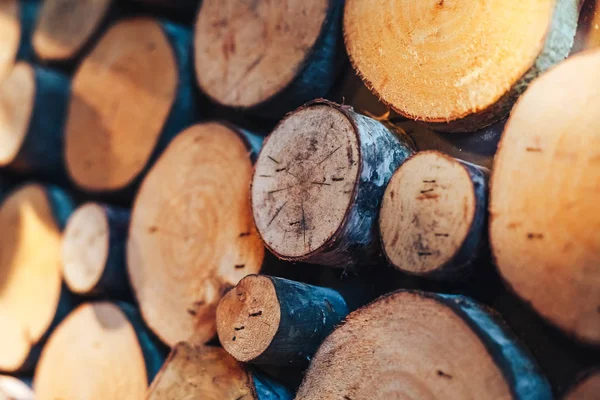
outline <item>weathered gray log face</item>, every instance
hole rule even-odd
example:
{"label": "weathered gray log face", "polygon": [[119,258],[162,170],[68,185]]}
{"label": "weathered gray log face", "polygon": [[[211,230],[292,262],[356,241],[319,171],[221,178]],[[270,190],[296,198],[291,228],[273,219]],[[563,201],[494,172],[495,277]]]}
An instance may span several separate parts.
{"label": "weathered gray log face", "polygon": [[280,278],[261,275],[250,275],[241,280],[236,286],[223,297],[217,310],[217,331],[221,342],[225,349],[239,361],[257,364],[287,366],[306,366],[322,341],[349,312],[346,302],[338,292],[331,289],[309,285]]}
{"label": "weathered gray log face", "polygon": [[350,108],[322,100],[309,103],[288,116],[280,123],[266,140],[257,162],[252,185],[252,204],[255,223],[266,245],[276,256],[287,260],[346,267],[377,262],[380,249],[376,230],[376,222],[384,190],[392,174],[413,152],[412,142],[404,135],[396,135],[382,123],[356,113]]}

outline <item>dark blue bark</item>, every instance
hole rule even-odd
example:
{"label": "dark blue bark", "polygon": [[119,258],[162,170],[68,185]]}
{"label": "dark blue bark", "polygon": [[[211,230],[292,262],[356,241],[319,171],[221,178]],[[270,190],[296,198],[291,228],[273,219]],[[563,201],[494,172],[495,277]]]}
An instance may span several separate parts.
{"label": "dark blue bark", "polygon": [[252,370],[251,375],[253,383],[253,391],[254,399],[259,400],[291,400],[294,396],[287,388],[265,375]]}
{"label": "dark blue bark", "polygon": [[35,58],[35,53],[32,46],[32,36],[35,29],[38,14],[41,7],[41,2],[36,0],[19,0],[19,10],[20,20],[21,36],[19,46],[16,57],[17,60],[33,61]]}

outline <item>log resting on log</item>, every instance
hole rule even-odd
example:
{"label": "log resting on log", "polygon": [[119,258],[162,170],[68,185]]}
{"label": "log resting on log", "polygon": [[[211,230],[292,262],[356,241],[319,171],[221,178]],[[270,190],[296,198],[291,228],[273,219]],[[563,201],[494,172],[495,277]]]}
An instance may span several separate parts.
{"label": "log resting on log", "polygon": [[131,193],[151,164],[177,133],[194,122],[197,114],[197,107],[193,84],[191,49],[192,34],[187,28],[145,17],[125,19],[113,25],[102,38],[90,54],[84,58],[73,79],[65,137],[65,148],[67,169],[71,178],[77,186],[87,191],[108,193],[121,192]]}
{"label": "log resting on log", "polygon": [[218,347],[195,346],[186,342],[176,344],[161,370],[152,384],[147,399],[154,400],[193,399],[200,398],[208,400],[290,400],[294,397],[285,387],[269,378],[238,362],[224,350]]}
{"label": "log resting on log", "polygon": [[67,178],[65,169],[63,148],[65,123],[70,92],[70,83],[68,77],[52,69],[36,66],[23,62],[19,62],[0,86],[0,98],[2,102],[0,106],[0,165],[20,173],[46,177],[58,182],[66,182]]}
{"label": "log resting on log", "polygon": [[550,1],[526,0],[515,2],[501,0],[485,1],[430,1],[394,0],[375,8],[370,0],[349,0],[345,8],[344,27],[346,46],[352,63],[365,82],[383,101],[399,113],[410,118],[430,123],[438,131],[474,131],[501,119],[507,115],[518,97],[532,80],[550,67],[566,58],[572,46],[578,18],[579,0],[562,0]]}
{"label": "log resting on log", "polygon": [[74,399],[81,398],[83,384],[87,398],[100,399],[143,399],[151,381],[160,368],[164,359],[161,349],[148,334],[134,307],[124,303],[115,304],[107,302],[86,303],[78,307],[61,323],[50,337],[37,366],[34,379],[37,400]]}
{"label": "log resting on log", "polygon": [[27,184],[13,191],[5,200],[0,208],[0,231],[5,235],[0,242],[0,322],[0,370],[8,372],[29,372],[35,364],[48,333],[63,319],[73,306],[74,300],[62,282],[60,251],[61,232],[67,219],[75,206],[69,196],[56,187],[36,184]]}
{"label": "log resting on log", "polygon": [[192,126],[177,136],[152,169],[142,184],[134,203],[127,249],[127,267],[132,286],[143,316],[150,328],[167,344],[171,346],[194,335],[201,343],[209,340],[216,335],[215,311],[221,296],[247,274],[257,273],[263,264],[264,248],[253,224],[248,193],[253,168],[252,159],[261,140],[244,131],[218,123],[207,123]]}
{"label": "log resting on log", "polygon": [[200,89],[219,104],[242,109],[263,116],[277,119],[312,99],[325,96],[332,87],[344,61],[341,32],[342,0],[308,0],[292,3],[284,1],[203,0],[196,24],[195,41],[196,74]]}
{"label": "log resting on log", "polygon": [[69,288],[77,294],[115,298],[127,298],[130,292],[126,268],[125,250],[130,218],[129,210],[93,202],[89,202],[79,207],[69,219],[63,236],[62,247],[62,258],[64,279]]}
{"label": "log resting on log", "polygon": [[525,399],[552,399],[550,386],[526,351],[501,321],[480,305],[466,297],[422,292],[398,291],[385,296],[349,315],[345,323],[336,329],[320,347],[309,368],[297,395],[297,400],[320,399],[360,399],[381,400],[395,398],[432,399],[491,399],[502,398]]}
{"label": "log resting on log", "polygon": [[236,287],[229,291],[222,299],[217,310],[217,329],[220,341],[226,350],[239,361],[257,364],[288,366],[293,365],[307,365],[323,340],[349,312],[346,302],[340,293],[332,289],[309,285],[280,278],[261,275],[250,275],[241,280]]}
{"label": "log resting on log", "polygon": [[320,100],[311,102],[289,115],[280,123],[266,140],[257,162],[252,184],[252,209],[258,230],[267,246],[277,257],[287,260],[343,267],[376,262],[380,249],[376,231],[376,221],[385,188],[392,174],[414,150],[407,135],[396,136],[382,123],[354,112],[351,108]]}
{"label": "log resting on log", "polygon": [[489,171],[471,164],[453,158],[436,151],[419,152],[412,157],[396,171],[386,189],[379,217],[380,236],[384,253],[390,264],[404,272],[434,279],[459,280],[468,277],[482,256],[487,255],[487,183]]}
{"label": "log resting on log", "polygon": [[490,242],[496,265],[508,286],[544,317],[568,334],[588,343],[600,345],[600,234],[599,190],[600,170],[600,129],[596,121],[600,118],[600,86],[597,81],[600,68],[600,49],[574,56],[533,83],[517,104],[506,126],[495,161],[491,181],[490,206]]}

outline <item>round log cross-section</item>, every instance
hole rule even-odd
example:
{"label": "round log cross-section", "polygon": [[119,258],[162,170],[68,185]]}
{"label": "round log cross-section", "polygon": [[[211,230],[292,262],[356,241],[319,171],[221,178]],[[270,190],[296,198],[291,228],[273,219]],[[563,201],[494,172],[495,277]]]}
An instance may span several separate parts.
{"label": "round log cross-section", "polygon": [[320,100],[307,104],[284,119],[267,139],[257,161],[252,188],[252,204],[255,222],[264,241],[274,254],[283,259],[336,266],[374,261],[378,248],[374,227],[384,189],[393,172],[413,152],[405,136],[396,137],[386,126],[374,120],[356,113],[349,108]]}
{"label": "round log cross-section", "polygon": [[127,248],[127,266],[132,285],[143,316],[151,329],[169,346],[193,336],[200,341],[208,341],[216,334],[215,315],[217,304],[225,291],[236,284],[245,275],[258,272],[263,263],[264,249],[253,223],[249,201],[249,188],[252,172],[251,151],[243,133],[221,124],[209,123],[192,126],[176,137],[151,170],[141,186],[134,204]]}
{"label": "round log cross-section", "polygon": [[600,237],[600,189],[600,126],[596,123],[600,117],[600,88],[598,77],[600,66],[600,50],[575,55],[533,83],[512,112],[498,149],[491,179],[490,208],[490,242],[497,267],[507,284],[545,318],[569,334],[587,342],[600,345]]}
{"label": "round log cross-section", "polygon": [[347,50],[353,65],[369,87],[386,103],[403,116],[432,123],[437,130],[456,131],[473,131],[500,119],[508,114],[513,104],[529,82],[552,65],[566,58],[572,46],[578,19],[578,0],[527,0],[508,2],[504,0],[481,1],[431,0],[424,1],[392,0],[376,6],[369,0],[348,0],[345,8],[344,29]]}
{"label": "round log cross-section", "polygon": [[416,292],[400,291],[383,297],[349,315],[345,323],[336,329],[322,344],[312,362],[297,395],[296,400],[339,399],[362,399],[377,400],[400,399],[509,399],[552,399],[552,394],[549,385],[527,353],[505,327],[477,303],[463,296],[441,295]]}
{"label": "round log cross-section", "polygon": [[466,276],[478,254],[486,248],[487,184],[488,171],[460,161],[436,151],[419,152],[402,165],[393,176],[388,185],[383,200],[379,218],[380,236],[384,253],[391,264],[405,272],[418,275],[450,280],[459,279]]}
{"label": "round log cross-section", "polygon": [[340,32],[343,0],[306,0],[297,2],[256,0],[250,2],[243,0],[203,0],[196,25],[195,42],[196,74],[200,88],[217,102],[229,106],[247,109],[272,117],[278,117],[315,98],[323,97],[333,85],[340,65],[342,42]]}

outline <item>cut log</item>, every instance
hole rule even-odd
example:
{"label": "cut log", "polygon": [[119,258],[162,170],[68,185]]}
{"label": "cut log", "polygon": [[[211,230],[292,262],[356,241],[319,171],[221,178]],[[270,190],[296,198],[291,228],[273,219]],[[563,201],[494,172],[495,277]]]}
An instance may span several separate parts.
{"label": "cut log", "polygon": [[135,310],[130,305],[101,302],[83,304],[74,310],[57,328],[49,339],[36,368],[34,383],[37,400],[73,399],[82,398],[83,388],[86,398],[95,399],[143,399],[150,383],[158,371],[164,359],[160,350],[144,330],[141,320],[135,320]]}
{"label": "cut log", "polygon": [[349,0],[345,9],[344,30],[347,49],[352,63],[367,85],[397,112],[410,118],[431,123],[438,131],[473,131],[501,119],[507,115],[518,97],[535,77],[567,56],[572,46],[578,18],[578,0],[555,0],[549,1],[527,0],[516,2],[494,1],[426,1],[394,0],[375,8],[370,0]]}
{"label": "cut log", "polygon": [[204,0],[197,18],[195,37],[195,55],[197,80],[201,89],[216,102],[227,106],[239,108],[267,117],[278,118],[310,100],[325,96],[333,85],[343,60],[343,44],[340,33],[343,0],[313,0],[289,3],[285,1]]}
{"label": "cut log", "polygon": [[384,253],[390,263],[403,272],[436,279],[459,280],[471,274],[475,261],[487,252],[486,230],[487,226],[487,178],[490,172],[479,167],[453,158],[436,151],[419,152],[402,165],[393,176],[386,189],[379,217],[380,236]]}
{"label": "cut log", "polygon": [[67,77],[56,71],[20,62],[14,68],[9,76],[0,86],[0,166],[6,166],[17,172],[47,177],[60,181],[66,181],[63,152],[64,129],[70,92],[70,83]]}
{"label": "cut log", "polygon": [[196,346],[182,341],[175,346],[158,375],[152,384],[147,399],[154,400],[188,399],[225,400],[238,400],[242,399],[261,400],[290,400],[294,397],[285,387],[245,366],[237,361],[221,348],[213,347]]}
{"label": "cut log", "polygon": [[67,218],[74,207],[70,198],[56,187],[28,184],[17,189],[6,198],[0,208],[0,231],[5,235],[0,242],[0,324],[0,370],[9,372],[28,371],[33,367],[48,332],[52,330],[72,308],[73,300],[66,289],[61,283],[60,245],[61,231]]}
{"label": "cut log", "polygon": [[512,112],[499,147],[493,170],[490,200],[490,241],[496,264],[506,283],[539,313],[565,332],[586,342],[600,345],[600,237],[600,215],[598,211],[600,171],[600,129],[596,122],[600,116],[600,87],[597,83],[600,66],[600,50],[572,57],[536,81],[525,94]]}
{"label": "cut log", "polygon": [[25,383],[19,379],[11,376],[6,376],[0,375],[0,400],[34,400],[34,393],[30,387]]}
{"label": "cut log", "polygon": [[193,125],[177,136],[151,170],[141,186],[134,204],[127,250],[127,263],[130,279],[144,318],[151,329],[167,344],[171,346],[194,335],[202,343],[216,336],[215,314],[217,305],[224,292],[236,284],[242,277],[259,271],[263,263],[264,248],[253,224],[249,200],[249,186],[252,174],[252,145],[260,144],[260,139],[231,127],[215,123]]}
{"label": "cut log", "polygon": [[280,278],[265,276],[250,275],[241,280],[236,287],[227,293],[220,302],[217,311],[217,329],[220,341],[224,348],[239,361],[260,364],[285,366],[296,365],[307,365],[321,343],[333,329],[349,312],[346,302],[339,292],[332,289],[309,285]]}
{"label": "cut log", "polygon": [[497,399],[502,398],[525,399],[551,399],[552,395],[547,381],[538,371],[535,363],[503,324],[481,306],[466,297],[419,292],[399,291],[383,297],[349,315],[345,323],[331,334],[320,347],[307,372],[296,399],[386,399],[397,398],[430,399],[440,398],[449,399]]}
{"label": "cut log", "polygon": [[587,0],[583,2],[574,43],[572,53],[577,53],[589,49],[600,48],[600,0]]}
{"label": "cut log", "polygon": [[126,268],[125,250],[130,216],[127,210],[98,203],[90,202],[79,207],[69,219],[63,236],[62,249],[63,270],[65,281],[69,288],[77,294],[115,298],[127,298],[130,292]]}
{"label": "cut log", "polygon": [[84,60],[74,76],[66,130],[65,146],[67,169],[75,184],[86,191],[99,192],[126,192],[137,185],[150,164],[177,133],[195,121],[196,105],[193,84],[191,50],[191,34],[186,28],[148,18],[135,18],[119,22],[110,28],[91,53]]}
{"label": "cut log", "polygon": [[5,0],[0,2],[0,36],[2,39],[0,42],[0,82],[5,79],[13,68],[19,47],[21,34],[20,11],[19,0]]}
{"label": "cut log", "polygon": [[72,60],[83,50],[85,45],[91,41],[99,32],[101,27],[105,23],[114,0],[44,0],[39,12],[35,29],[32,38],[32,44],[38,58],[46,62],[64,62]]}
{"label": "cut log", "polygon": [[356,113],[351,108],[324,101],[315,101],[307,104],[285,118],[268,137],[257,161],[252,187],[252,207],[257,228],[269,249],[279,258],[332,266],[347,266],[376,261],[379,248],[375,227],[380,203],[386,186],[393,172],[413,151],[409,140],[404,134],[397,137],[382,123]]}
{"label": "cut log", "polygon": [[564,400],[597,400],[600,396],[600,372],[596,371],[589,374],[583,379],[574,386],[564,398]]}

